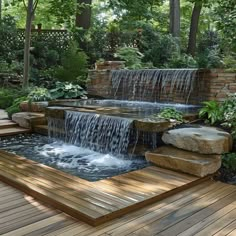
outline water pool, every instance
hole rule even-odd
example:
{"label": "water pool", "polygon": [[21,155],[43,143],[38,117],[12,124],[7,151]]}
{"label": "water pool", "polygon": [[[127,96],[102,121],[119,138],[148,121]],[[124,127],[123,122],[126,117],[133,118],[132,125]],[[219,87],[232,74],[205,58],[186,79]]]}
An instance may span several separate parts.
{"label": "water pool", "polygon": [[0,138],[0,149],[8,151],[35,161],[71,174],[90,181],[95,181],[103,179],[139,169],[146,167],[148,164],[144,157],[117,156],[109,154],[103,154],[84,148],[68,144],[58,141],[52,140],[47,137],[35,134],[28,134],[26,135],[19,135],[12,137],[8,137]]}
{"label": "water pool", "polygon": [[175,104],[171,103],[159,103],[135,101],[118,100],[106,99],[102,100],[92,99],[87,100],[61,101],[51,102],[50,104],[51,108],[59,108],[63,109],[66,107],[77,108],[84,112],[93,112],[99,114],[103,114],[113,116],[123,117],[137,119],[149,118],[151,116],[158,113],[165,108],[174,108],[179,111],[183,112],[185,114],[194,114],[199,112],[200,106],[196,105]]}

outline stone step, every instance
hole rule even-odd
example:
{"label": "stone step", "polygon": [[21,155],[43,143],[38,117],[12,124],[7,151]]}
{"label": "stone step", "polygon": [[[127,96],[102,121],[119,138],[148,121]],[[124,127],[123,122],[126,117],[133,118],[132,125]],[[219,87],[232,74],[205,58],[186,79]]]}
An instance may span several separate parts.
{"label": "stone step", "polygon": [[220,168],[221,164],[221,155],[210,155],[200,154],[188,151],[186,151],[170,146],[163,146],[153,151],[145,152],[145,156],[148,161],[160,167],[173,170],[182,172],[190,174],[195,176],[202,177],[215,173]]}
{"label": "stone step", "polygon": [[19,126],[16,124],[16,123],[9,120],[0,120],[0,129],[11,128]]}
{"label": "stone step", "polygon": [[19,127],[12,127],[14,128],[10,128],[0,129],[0,137],[10,136],[20,134],[29,133],[31,132],[30,129],[27,129]]}

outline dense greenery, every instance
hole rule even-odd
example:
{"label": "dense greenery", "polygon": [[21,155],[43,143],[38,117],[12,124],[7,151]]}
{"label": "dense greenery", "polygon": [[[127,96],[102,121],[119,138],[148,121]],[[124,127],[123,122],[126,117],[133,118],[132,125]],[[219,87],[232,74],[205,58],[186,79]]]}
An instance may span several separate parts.
{"label": "dense greenery", "polygon": [[219,103],[215,101],[205,101],[207,102],[203,102],[203,107],[199,112],[200,119],[201,118],[206,118],[206,121],[211,123],[212,124],[216,124],[214,123],[218,122],[222,120],[222,111],[221,111]]}
{"label": "dense greenery", "polygon": [[[96,0],[87,2],[92,2],[92,16],[88,13],[85,17],[92,22],[89,29],[77,28],[76,17],[86,9],[91,7],[84,1],[70,1],[60,2],[53,0],[38,1],[38,3],[33,22],[34,26],[42,22],[43,28],[64,28],[71,32],[80,47],[86,52],[90,66],[96,61],[101,58],[108,59],[114,59],[114,54],[117,48],[137,47],[142,54],[141,62],[147,62],[157,67],[180,67],[229,68],[234,69],[236,58],[236,44],[235,33],[236,25],[235,21],[236,13],[236,4],[234,0],[225,1],[221,0],[214,1],[210,0],[183,0],[180,4],[180,38],[173,37],[172,33],[169,28],[170,20],[170,12],[169,1],[158,0],[146,1],[108,0],[102,1]],[[17,63],[17,70],[22,72],[23,49],[23,45],[18,45],[16,27],[24,27],[26,13],[24,8],[23,1],[19,0],[9,1],[3,5],[2,13],[4,17],[3,22],[0,27],[0,44],[1,56],[5,52],[4,60]],[[65,67],[72,62],[73,56],[66,63],[62,58],[66,53],[64,49],[56,47],[60,40],[45,41],[43,38],[38,37],[32,41],[33,48],[31,52],[31,78],[35,84],[44,70],[50,69],[59,66],[55,71],[61,71],[57,74],[63,81],[70,80],[70,75]],[[190,28],[194,6],[201,7],[200,12],[200,17],[198,25],[196,49],[194,58],[188,54],[188,45]],[[10,46],[6,39],[10,35],[12,43]],[[72,74],[73,80],[76,75]],[[15,21],[11,18],[15,16]],[[129,48],[126,53],[130,52]],[[7,17],[8,13],[11,17]]]}
{"label": "dense greenery", "polygon": [[222,160],[222,166],[225,168],[231,170],[229,171],[233,171],[236,172],[236,153],[226,153],[228,154],[224,154]]}
{"label": "dense greenery", "polygon": [[233,94],[229,94],[227,99],[221,104],[215,101],[208,101],[203,103],[204,107],[200,110],[199,115],[199,116],[203,118],[206,118],[206,121],[210,122],[212,125],[217,123],[231,130],[231,132],[234,138],[236,138],[236,95],[235,93]]}
{"label": "dense greenery", "polygon": [[13,104],[15,100],[26,95],[27,93],[27,91],[24,91],[16,89],[12,89],[8,88],[9,89],[4,88],[0,88],[0,109],[5,109],[9,107]]}
{"label": "dense greenery", "polygon": [[73,84],[68,82],[64,83],[60,82],[57,82],[56,85],[57,86],[53,89],[49,90],[50,96],[51,94],[52,99],[63,99],[82,98],[82,99],[87,98],[86,95],[87,94],[85,90],[80,86],[78,85],[73,85]]}
{"label": "dense greenery", "polygon": [[171,121],[184,122],[183,113],[179,111],[178,111],[174,108],[164,108],[164,109],[160,111],[161,112],[153,116],[154,118],[170,120]]}

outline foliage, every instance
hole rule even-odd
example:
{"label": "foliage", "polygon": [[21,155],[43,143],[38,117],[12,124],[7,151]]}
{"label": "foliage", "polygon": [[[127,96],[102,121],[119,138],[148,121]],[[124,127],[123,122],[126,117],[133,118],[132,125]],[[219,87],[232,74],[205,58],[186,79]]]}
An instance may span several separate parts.
{"label": "foliage", "polygon": [[223,58],[224,66],[226,69],[226,71],[235,72],[236,72],[236,53],[232,53],[228,55],[227,55]]}
{"label": "foliage", "polygon": [[174,38],[170,35],[161,33],[156,30],[156,29],[149,25],[144,25],[142,30],[142,34],[139,41],[139,48],[140,52],[144,54],[143,62],[152,62],[155,67],[166,67],[166,65],[170,62],[173,55],[179,55],[179,48],[177,39]]}
{"label": "foliage", "polygon": [[218,122],[222,120],[221,110],[219,105],[218,102],[214,101],[207,101],[203,102],[203,104],[204,106],[200,109],[199,113],[199,117],[204,118],[206,118],[206,121],[211,123],[212,124],[216,124],[214,123]]}
{"label": "foliage", "polygon": [[11,106],[6,109],[6,111],[8,114],[9,118],[11,118],[14,113],[16,113],[20,112],[20,104],[28,99],[27,98],[26,96],[22,96],[24,97],[20,97],[16,99],[15,99]]}
{"label": "foliage", "polygon": [[217,0],[217,4],[215,8],[216,14],[215,13],[216,19],[216,23],[218,28],[223,34],[225,43],[229,46],[229,50],[230,49],[236,50],[236,2],[235,0],[226,0],[228,1]]}
{"label": "foliage", "polygon": [[206,49],[203,53],[199,54],[197,59],[199,67],[200,68],[210,68],[208,69],[215,68],[223,68],[224,66],[223,57],[222,59],[222,54],[221,54],[219,49],[218,48],[215,48],[211,49]]}
{"label": "foliage", "polygon": [[164,109],[159,113],[153,116],[156,118],[171,120],[174,120],[180,122],[184,122],[183,113],[179,111],[178,111],[174,108],[166,108]]}
{"label": "foliage", "polygon": [[183,54],[175,54],[177,55],[173,55],[171,59],[165,66],[171,68],[196,68],[198,67],[198,63],[197,62],[191,55]]}
{"label": "foliage", "polygon": [[54,99],[61,99],[66,98],[64,99],[79,98],[87,98],[86,95],[86,93],[82,87],[78,85],[75,85],[71,83],[65,82],[66,83],[58,82],[56,84],[56,88],[50,90],[51,97]]}
{"label": "foliage", "polygon": [[87,76],[88,63],[87,62],[87,56],[84,52],[80,50],[75,42],[72,42],[69,47],[69,48],[62,57],[62,66],[59,67],[56,72],[56,78],[57,78],[61,81],[66,81],[79,83],[82,87],[86,84]]}
{"label": "foliage", "polygon": [[124,48],[119,48],[116,53],[116,57],[120,58],[120,59],[125,61],[125,64],[126,68],[131,69],[138,69],[142,68],[142,62],[143,54],[139,52],[140,51],[136,48],[126,47],[122,47]]}
{"label": "foliage", "polygon": [[9,66],[16,57],[16,51],[23,45],[19,45],[19,42],[17,36],[16,22],[12,16],[7,15],[0,20],[0,47],[1,57],[6,61]]}
{"label": "foliage", "polygon": [[236,93],[232,94],[229,94],[228,97],[223,103],[221,107],[222,113],[222,117],[223,123],[222,125],[231,129],[231,132],[234,138],[236,138]]}
{"label": "foliage", "polygon": [[45,88],[35,87],[37,88],[35,88],[31,91],[27,97],[28,101],[31,102],[48,101],[50,101],[52,99],[51,95],[47,89]]}
{"label": "foliage", "polygon": [[4,88],[0,88],[0,109],[5,109],[9,107],[13,104],[14,100],[20,97],[25,95],[28,92],[24,91],[13,89],[7,88],[9,89]]}
{"label": "foliage", "polygon": [[226,153],[228,154],[224,154],[222,157],[222,166],[227,169],[231,171],[236,171],[236,153]]}
{"label": "foliage", "polygon": [[31,71],[32,77],[31,76],[31,81],[32,81],[34,86],[39,87],[43,87],[49,89],[53,88],[55,86],[56,80],[55,75],[56,71],[55,67],[53,67],[48,69],[42,70],[38,70],[36,69]]}
{"label": "foliage", "polygon": [[[69,0],[68,1],[46,0],[39,2],[33,23],[35,26],[39,23],[43,23],[43,29],[66,29],[70,32],[75,32],[74,39],[78,41],[78,45],[84,50],[89,57],[88,60],[91,66],[97,59],[102,58],[109,60],[113,59],[114,49],[122,47],[137,47],[144,56],[142,62],[151,62],[156,67],[197,67],[196,60],[200,67],[214,68],[219,67],[231,68],[235,64],[230,56],[231,52],[236,50],[235,26],[235,11],[236,4],[235,0],[218,0],[214,1],[210,0],[185,0],[181,1],[181,36],[179,40],[169,35],[169,1],[159,0],[136,0],[132,1],[124,0],[116,0],[94,1],[92,9],[93,13],[92,19],[93,25],[89,30],[82,30],[75,27],[75,16],[85,6],[80,6],[80,1]],[[18,63],[14,67],[18,74],[22,73],[23,45],[16,31],[16,25],[20,28],[25,27],[25,17],[26,11],[22,0],[3,1],[3,19],[0,28],[0,48],[1,56],[9,64]],[[65,51],[65,47],[59,46],[62,44],[66,46],[67,42],[60,42],[64,40],[57,37],[53,40],[47,40],[40,36],[36,37],[32,36],[32,45],[31,56],[32,62],[31,67],[33,68],[31,72],[32,82],[40,86],[41,76],[41,71],[47,70],[59,65],[58,74],[62,81],[72,81],[70,73],[65,71],[62,59],[62,51]],[[199,3],[203,3],[199,25],[198,37],[197,40],[198,50],[196,58],[192,58],[185,55],[188,40],[189,30],[193,5],[195,2]],[[9,18],[7,15],[15,16],[16,20],[11,17]]]}

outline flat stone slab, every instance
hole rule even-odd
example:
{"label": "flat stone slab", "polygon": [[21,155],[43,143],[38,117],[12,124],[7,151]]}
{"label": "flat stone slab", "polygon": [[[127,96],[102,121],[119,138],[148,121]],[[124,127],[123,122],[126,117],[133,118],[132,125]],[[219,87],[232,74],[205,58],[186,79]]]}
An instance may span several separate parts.
{"label": "flat stone slab", "polygon": [[176,147],[181,149],[195,152],[205,154],[222,154],[228,152],[232,149],[232,138],[230,134],[220,129],[212,127],[204,126],[196,126],[176,129],[167,131],[163,134],[162,139],[165,144],[170,144]]}
{"label": "flat stone slab", "polygon": [[33,126],[38,125],[44,125],[46,121],[45,115],[41,113],[25,112],[22,112],[14,114],[13,113],[12,120],[15,122],[21,127],[29,129],[32,129]]}
{"label": "flat stone slab", "polygon": [[159,148],[152,152],[146,152],[145,156],[148,161],[160,167],[161,167],[190,174],[195,176],[202,177],[215,173],[219,169],[221,165],[221,155],[206,155],[178,149],[171,146],[164,146]]}

